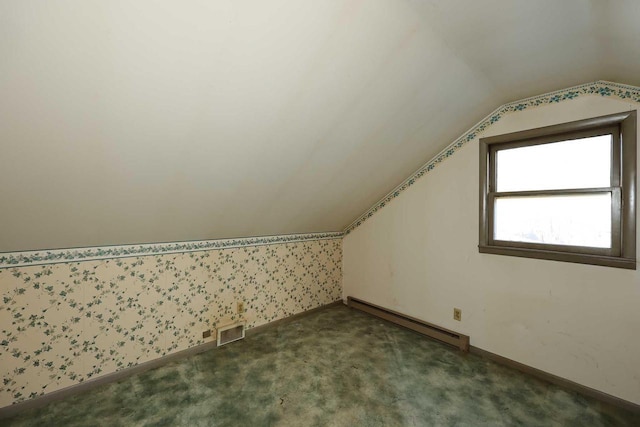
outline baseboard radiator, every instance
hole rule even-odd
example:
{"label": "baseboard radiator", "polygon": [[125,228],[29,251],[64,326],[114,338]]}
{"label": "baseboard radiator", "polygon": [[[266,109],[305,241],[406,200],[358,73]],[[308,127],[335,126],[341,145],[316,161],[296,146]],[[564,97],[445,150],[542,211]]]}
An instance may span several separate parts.
{"label": "baseboard radiator", "polygon": [[458,333],[418,319],[413,318],[397,312],[367,302],[351,297],[347,297],[347,303],[349,307],[362,311],[425,335],[444,343],[452,345],[464,352],[469,352],[469,336]]}

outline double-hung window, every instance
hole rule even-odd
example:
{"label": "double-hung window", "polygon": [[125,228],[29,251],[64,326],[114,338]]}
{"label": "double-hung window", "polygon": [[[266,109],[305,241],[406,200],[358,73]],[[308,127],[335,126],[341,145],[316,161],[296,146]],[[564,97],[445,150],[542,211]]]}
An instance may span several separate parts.
{"label": "double-hung window", "polygon": [[548,259],[635,269],[636,175],[636,115],[633,111],[553,126],[480,139],[480,232],[479,251],[484,253]]}

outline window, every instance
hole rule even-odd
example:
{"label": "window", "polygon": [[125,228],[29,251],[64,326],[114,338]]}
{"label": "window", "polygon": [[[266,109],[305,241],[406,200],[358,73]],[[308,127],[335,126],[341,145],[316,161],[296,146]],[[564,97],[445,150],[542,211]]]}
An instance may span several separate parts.
{"label": "window", "polygon": [[486,253],[546,259],[635,269],[636,175],[636,112],[632,111],[564,124],[480,139],[480,225],[479,252]]}

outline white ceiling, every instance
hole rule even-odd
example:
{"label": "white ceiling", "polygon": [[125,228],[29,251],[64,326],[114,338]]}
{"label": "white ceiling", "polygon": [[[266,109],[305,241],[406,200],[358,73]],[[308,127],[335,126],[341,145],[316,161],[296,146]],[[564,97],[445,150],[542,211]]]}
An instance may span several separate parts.
{"label": "white ceiling", "polygon": [[512,100],[599,79],[640,86],[640,2],[595,0],[455,0],[2,0],[0,10],[0,251],[233,237],[341,230],[423,163],[497,106]]}

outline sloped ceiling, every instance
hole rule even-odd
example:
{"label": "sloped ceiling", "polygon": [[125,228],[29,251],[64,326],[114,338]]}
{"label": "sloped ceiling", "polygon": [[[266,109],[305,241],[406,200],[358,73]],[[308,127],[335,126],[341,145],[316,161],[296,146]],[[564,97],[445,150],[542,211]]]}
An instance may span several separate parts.
{"label": "sloped ceiling", "polygon": [[599,79],[640,86],[640,1],[538,0],[360,0],[2,0],[0,8],[0,251],[235,237],[340,230],[451,141],[499,105],[512,100]]}

